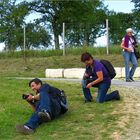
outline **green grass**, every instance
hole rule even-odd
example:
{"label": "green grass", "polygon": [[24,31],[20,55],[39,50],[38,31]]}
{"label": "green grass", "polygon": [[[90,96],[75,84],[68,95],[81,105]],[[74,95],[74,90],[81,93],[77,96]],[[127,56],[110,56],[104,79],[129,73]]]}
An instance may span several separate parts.
{"label": "green grass", "polygon": [[[19,123],[23,124],[29,118],[32,113],[32,111],[28,104],[23,100],[21,99],[21,95],[27,91],[31,91],[28,87],[28,80],[16,80],[8,77],[45,77],[45,68],[67,68],[86,67],[80,61],[80,57],[81,53],[88,50],[92,54],[95,59],[106,59],[112,62],[113,65],[117,67],[120,66],[124,66],[123,58],[118,48],[114,49],[110,55],[105,55],[105,49],[99,48],[100,49],[90,48],[76,48],[67,50],[67,55],[62,57],[62,50],[52,51],[38,51],[28,52],[26,62],[23,58],[23,52],[4,53],[0,53],[0,103],[0,140],[50,140],[78,140],[76,139],[85,140],[111,140],[111,134],[114,132],[120,132],[125,134],[122,128],[117,125],[121,118],[127,115],[131,116],[131,114],[127,114],[122,112],[121,111],[125,105],[124,101],[122,100],[118,102],[111,102],[100,104],[93,102],[89,104],[83,104],[83,97],[80,83],[60,82],[53,82],[49,81],[50,84],[54,86],[65,90],[68,98],[69,104],[69,110],[66,114],[55,120],[49,123],[39,126],[35,134],[29,136],[25,136],[20,134],[15,131],[15,124]],[[92,88],[93,96],[96,97],[96,90]],[[124,89],[120,89],[120,92],[129,93]],[[125,127],[129,127],[127,123]],[[113,87],[114,90],[116,87]]]}
{"label": "green grass", "polygon": [[[124,67],[124,62],[123,57],[121,53],[121,48],[118,46],[113,46],[109,48],[109,55],[106,54],[106,48],[101,47],[95,48],[96,47],[67,48],[66,51],[66,56],[62,56],[62,50],[58,50],[38,51],[33,50],[29,51],[26,51],[26,59],[23,58],[23,51],[15,52],[1,52],[0,55],[0,75],[2,76],[6,76],[8,77],[13,76],[24,77],[22,76],[29,77],[45,77],[45,70],[48,68],[83,68],[85,67],[83,63],[80,62],[80,58],[82,53],[86,51],[90,52],[94,58],[95,59],[106,59],[110,61],[114,66],[115,67]],[[140,65],[140,60],[139,63]]]}
{"label": "green grass", "polygon": [[[18,80],[6,78],[1,78],[0,85],[0,126],[1,124],[0,131],[0,140],[47,140],[78,140],[76,139],[85,140],[111,140],[110,136],[113,132],[118,131],[123,131],[117,126],[117,122],[123,114],[119,113],[115,114],[111,112],[118,110],[119,104],[123,109],[122,101],[117,101],[109,102],[102,104],[95,103],[95,102],[84,104],[82,92],[80,83],[76,83],[66,82],[68,83],[60,82],[53,82],[49,81],[49,85],[50,84],[61,89],[64,89],[67,95],[67,98],[69,102],[69,110],[66,114],[61,116],[54,121],[39,126],[34,134],[27,136],[17,133],[14,126],[18,123],[23,124],[29,118],[32,113],[30,106],[25,101],[21,99],[21,95],[26,92],[32,92],[28,87],[28,80]],[[93,95],[96,98],[96,90],[92,89]]]}
{"label": "green grass", "polygon": [[[84,64],[80,62],[80,55],[75,56],[71,55],[67,55],[69,56],[56,56],[50,57],[28,58],[25,63],[24,59],[20,58],[10,59],[0,59],[0,75],[3,76],[9,77],[13,76],[20,77],[45,77],[45,70],[48,68],[84,68],[85,66]],[[124,61],[122,56],[121,54],[119,55],[93,55],[94,59],[106,59],[110,61],[115,67],[124,67]],[[140,60],[139,63],[140,65]]]}
{"label": "green grass", "polygon": [[[59,56],[47,57],[41,58],[43,57],[37,58],[28,58],[25,63],[24,59],[20,58],[10,59],[0,59],[0,75],[3,76],[8,76],[6,77],[13,76],[18,76],[23,77],[21,76],[30,77],[45,77],[45,70],[48,68],[78,68],[85,67],[83,63],[80,62],[80,55],[74,56],[71,55],[67,56]],[[101,55],[95,55],[94,58],[97,59],[106,59],[111,61],[114,65],[115,66],[123,66],[123,59],[121,55]]]}
{"label": "green grass", "polygon": [[[14,51],[0,52],[0,59],[13,58],[23,58],[25,55],[28,59],[28,57],[48,57],[57,56],[61,56],[63,55],[63,51],[62,49],[60,50],[26,50],[25,52],[23,51]],[[94,55],[105,55],[106,53],[106,47],[76,47],[72,48],[66,48],[66,55],[80,55],[84,52],[87,51]],[[119,45],[115,45],[117,46],[110,46],[109,49],[109,54],[119,54],[121,53],[121,49]]]}
{"label": "green grass", "polygon": [[[14,58],[22,58],[26,57],[27,58],[34,57],[38,58],[43,57],[62,56],[63,54],[63,50],[61,49],[59,50],[34,50],[18,51],[12,51],[0,52],[0,59],[4,59],[9,58],[13,59]],[[84,52],[86,51],[91,53],[93,55],[105,55],[107,54],[107,50],[106,47],[73,47],[71,48],[66,48],[66,55],[69,56],[69,55],[76,56],[80,55]],[[122,51],[121,47],[119,46],[121,45],[111,45],[111,47],[110,45],[108,49],[109,51],[109,55],[120,55]],[[140,52],[140,47],[138,48],[139,50]]]}

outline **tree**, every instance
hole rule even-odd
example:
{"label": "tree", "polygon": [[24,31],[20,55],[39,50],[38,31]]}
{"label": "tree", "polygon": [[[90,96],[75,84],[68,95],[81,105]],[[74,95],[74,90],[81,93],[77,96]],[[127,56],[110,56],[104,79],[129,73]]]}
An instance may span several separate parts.
{"label": "tree", "polygon": [[37,0],[35,1],[30,4],[31,6],[31,10],[33,10],[34,11],[42,14],[42,17],[41,18],[36,20],[36,23],[42,23],[42,22],[47,26],[49,26],[51,23],[51,26],[50,26],[54,35],[55,47],[57,49],[59,49],[59,35],[60,35],[62,31],[61,32],[62,26],[60,22],[59,24],[59,20],[58,20],[60,16],[61,3],[63,2],[59,1],[51,1],[45,0],[39,1],[41,0]]}
{"label": "tree", "polygon": [[80,17],[78,18],[74,18],[76,19],[72,21],[71,20],[70,25],[67,29],[67,43],[73,45],[71,46],[78,45],[82,45],[87,46],[92,45],[96,42],[95,41],[96,38],[101,36],[104,32],[102,29],[105,28],[105,25],[104,25],[106,17],[105,11],[106,11],[104,6],[102,2],[98,0],[93,0],[95,1],[90,0],[86,1],[80,1],[79,6],[78,4],[79,9],[73,8],[80,12],[76,16],[73,12],[73,17]]}
{"label": "tree", "polygon": [[134,0],[130,1],[133,2],[135,7],[135,9],[133,9],[133,16],[135,20],[133,22],[134,27],[133,25],[133,27],[135,31],[137,37],[140,37],[140,33],[139,35],[140,31],[140,23],[139,25],[140,21],[140,1],[138,0]]}
{"label": "tree", "polygon": [[108,18],[109,20],[109,24],[110,42],[113,44],[120,44],[122,38],[125,34],[126,29],[132,27],[130,28],[134,28],[135,25],[134,24],[135,19],[134,18],[133,13],[119,13],[111,12]]}
{"label": "tree", "polygon": [[140,12],[140,1],[138,0],[131,0],[131,2],[133,2],[135,7],[134,11]]}
{"label": "tree", "polygon": [[120,43],[122,39],[122,38],[125,34],[126,29],[131,27],[134,31],[136,37],[140,36],[139,35],[140,27],[140,12],[139,14],[140,6],[140,1],[138,0],[131,0],[131,2],[134,2],[135,6],[135,8],[132,13],[121,13],[123,12],[117,13],[113,11],[108,11],[107,16],[108,14],[109,24],[109,34],[110,42],[113,44],[120,44]]}
{"label": "tree", "polygon": [[4,49],[9,50],[14,50],[18,47],[16,46],[23,44],[23,41],[18,44],[16,43],[18,39],[18,32],[19,34],[22,30],[22,27],[24,23],[24,18],[28,13],[28,4],[27,2],[23,2],[19,4],[16,5],[16,0],[1,0],[0,3],[0,31],[1,33],[0,42],[5,42],[6,48]]}
{"label": "tree", "polygon": [[[2,0],[0,3],[0,18],[1,16],[0,23],[0,32],[2,33],[0,38],[0,42],[5,42],[6,47],[5,50],[15,50],[18,48],[23,49],[24,44],[23,32],[23,28],[26,23],[25,22],[25,17],[29,15],[31,11],[29,3],[24,1],[18,4],[16,4],[16,0]],[[50,44],[50,37],[45,29],[39,25],[35,24],[30,24],[30,23],[26,25],[26,44],[27,49],[30,49],[31,47],[36,48],[41,46],[48,47]]]}
{"label": "tree", "polygon": [[50,39],[51,41],[51,36],[47,34],[49,33],[45,30],[45,28],[39,25],[37,25],[34,23],[28,23],[26,26],[26,47],[27,49],[43,47],[44,49],[44,47],[46,48],[50,46],[48,45],[51,45]]}
{"label": "tree", "polygon": [[[67,38],[67,42],[70,43],[76,41],[75,43],[80,42],[81,42],[82,45],[84,41],[87,45],[91,42],[95,42],[95,38],[96,38],[100,29],[103,25],[102,24],[104,19],[105,21],[105,13],[103,9],[103,5],[101,1],[97,0],[94,0],[94,3],[92,0],[70,1],[72,0],[62,1],[56,1],[50,0],[52,1],[45,0],[39,1],[41,0],[37,0],[31,3],[31,9],[42,14],[41,18],[36,21],[38,22],[42,22],[48,25],[49,24],[52,30],[54,36],[55,48],[59,50],[59,37],[62,33],[62,25],[64,21],[66,24],[66,28],[67,32],[66,36]],[[73,37],[78,37],[78,39],[77,39]],[[78,25],[74,27],[73,25],[77,25],[76,24]]]}

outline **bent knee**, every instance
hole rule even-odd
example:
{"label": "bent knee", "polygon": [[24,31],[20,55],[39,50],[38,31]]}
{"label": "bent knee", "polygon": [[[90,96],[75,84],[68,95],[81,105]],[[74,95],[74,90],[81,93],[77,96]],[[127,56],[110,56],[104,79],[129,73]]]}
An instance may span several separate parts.
{"label": "bent knee", "polygon": [[86,86],[86,82],[87,81],[83,80],[81,82],[83,88],[87,87]]}

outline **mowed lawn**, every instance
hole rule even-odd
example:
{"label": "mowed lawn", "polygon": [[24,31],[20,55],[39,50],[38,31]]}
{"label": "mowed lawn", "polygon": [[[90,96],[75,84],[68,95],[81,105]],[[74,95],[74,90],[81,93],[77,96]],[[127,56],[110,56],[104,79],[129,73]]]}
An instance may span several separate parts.
{"label": "mowed lawn", "polygon": [[[119,101],[113,101],[102,104],[95,103],[95,97],[94,102],[85,104],[84,102],[80,83],[64,82],[60,82],[48,81],[49,84],[59,88],[65,90],[69,104],[69,111],[64,115],[50,122],[39,126],[34,134],[30,135],[24,135],[17,133],[15,129],[15,125],[19,123],[22,124],[29,118],[32,113],[30,106],[26,102],[26,101],[21,98],[22,94],[28,92],[32,92],[28,86],[28,80],[19,80],[1,77],[0,84],[0,140],[78,140],[76,139],[83,140],[109,140],[113,139],[112,136],[115,132],[123,132],[123,129],[117,125],[120,118],[126,114],[120,113],[114,113],[119,111],[118,105],[123,107],[123,98]],[[96,90],[92,89],[93,96],[96,97]],[[116,87],[113,87],[112,90],[116,90]]]}

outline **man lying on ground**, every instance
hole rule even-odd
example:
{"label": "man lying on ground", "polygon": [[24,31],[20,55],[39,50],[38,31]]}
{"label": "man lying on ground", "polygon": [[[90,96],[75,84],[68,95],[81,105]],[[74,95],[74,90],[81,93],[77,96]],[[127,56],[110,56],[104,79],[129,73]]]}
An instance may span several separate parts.
{"label": "man lying on ground", "polygon": [[29,119],[27,122],[22,125],[16,125],[16,129],[18,133],[19,132],[25,134],[30,134],[34,133],[37,126],[45,122],[48,122],[61,115],[62,114],[63,114],[68,110],[66,97],[64,93],[64,91],[60,90],[57,88],[53,87],[48,84],[42,84],[42,82],[40,79],[36,78],[29,82],[29,87],[37,94],[35,95],[31,94],[25,95],[23,95],[23,98],[27,100],[33,108],[35,110],[33,114]]}

